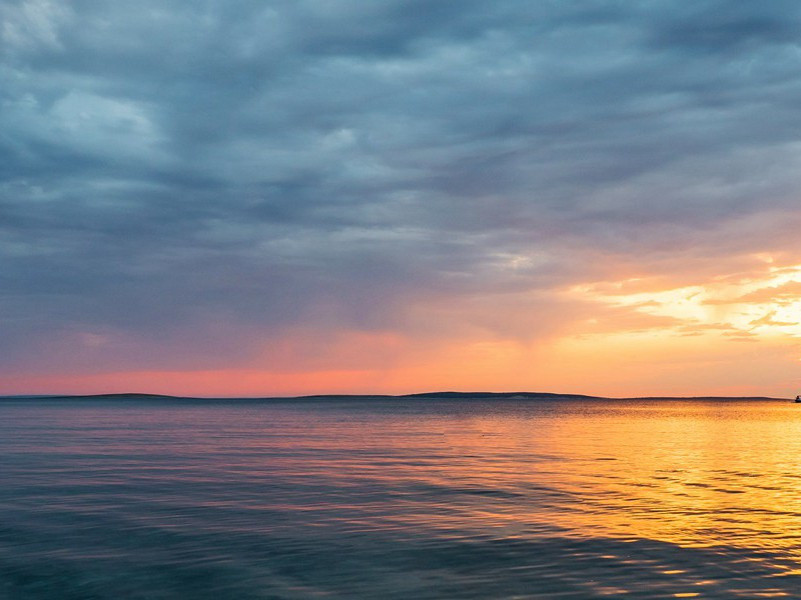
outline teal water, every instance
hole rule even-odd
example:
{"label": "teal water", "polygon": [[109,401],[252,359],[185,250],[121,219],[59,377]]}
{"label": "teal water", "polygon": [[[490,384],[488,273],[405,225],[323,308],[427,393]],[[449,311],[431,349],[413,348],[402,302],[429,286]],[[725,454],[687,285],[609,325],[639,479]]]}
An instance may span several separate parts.
{"label": "teal water", "polygon": [[801,407],[788,402],[423,400],[213,401],[40,400],[0,400],[0,599],[213,599],[642,598],[801,598]]}

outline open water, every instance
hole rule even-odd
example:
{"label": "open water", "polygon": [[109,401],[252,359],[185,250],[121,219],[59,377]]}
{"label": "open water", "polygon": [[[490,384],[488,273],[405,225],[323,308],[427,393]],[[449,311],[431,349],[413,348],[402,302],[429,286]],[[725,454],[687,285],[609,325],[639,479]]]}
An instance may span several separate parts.
{"label": "open water", "polygon": [[788,402],[678,401],[351,400],[289,401],[138,401],[106,400],[0,400],[0,599],[289,599],[700,598],[801,598],[801,406]]}

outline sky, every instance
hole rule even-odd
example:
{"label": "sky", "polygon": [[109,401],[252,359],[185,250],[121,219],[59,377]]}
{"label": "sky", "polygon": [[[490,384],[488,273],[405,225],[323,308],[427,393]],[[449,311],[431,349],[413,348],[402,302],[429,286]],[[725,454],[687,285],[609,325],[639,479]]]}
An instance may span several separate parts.
{"label": "sky", "polygon": [[82,393],[130,391],[212,396],[414,392],[432,390],[522,390],[609,395],[796,395],[801,384],[801,3],[789,1],[749,2],[693,0],[492,0],[236,0],[5,0],[0,6],[0,393]]}

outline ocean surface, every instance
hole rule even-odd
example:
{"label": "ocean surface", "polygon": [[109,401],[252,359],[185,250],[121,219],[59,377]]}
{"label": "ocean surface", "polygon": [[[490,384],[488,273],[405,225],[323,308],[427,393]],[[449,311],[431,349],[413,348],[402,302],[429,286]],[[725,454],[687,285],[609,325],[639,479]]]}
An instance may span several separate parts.
{"label": "ocean surface", "polygon": [[100,399],[96,400],[0,400],[0,599],[285,599],[706,598],[801,598],[801,405],[775,401],[379,400],[225,401]]}

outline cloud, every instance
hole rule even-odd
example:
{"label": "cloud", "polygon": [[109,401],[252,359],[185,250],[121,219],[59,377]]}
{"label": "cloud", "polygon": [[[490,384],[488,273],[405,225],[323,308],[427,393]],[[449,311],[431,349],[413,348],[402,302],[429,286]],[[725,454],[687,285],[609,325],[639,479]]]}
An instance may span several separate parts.
{"label": "cloud", "polygon": [[792,280],[778,285],[765,287],[746,293],[739,297],[727,300],[726,303],[752,303],[761,304],[765,303],[786,304],[797,300],[801,295],[801,281]]}
{"label": "cloud", "polygon": [[[4,4],[0,77],[0,348],[10,369],[203,364],[211,369],[262,355],[264,344],[303,328],[343,335],[348,331],[387,332],[419,339],[484,331],[486,335],[533,340],[580,328],[588,310],[565,302],[560,291],[582,283],[648,278],[679,287],[745,268],[754,252],[801,255],[797,239],[801,77],[797,74],[799,7],[789,2],[734,7],[717,2],[582,3],[470,2],[217,2],[59,3],[13,0]],[[620,327],[647,327],[636,315],[615,320]]]}

